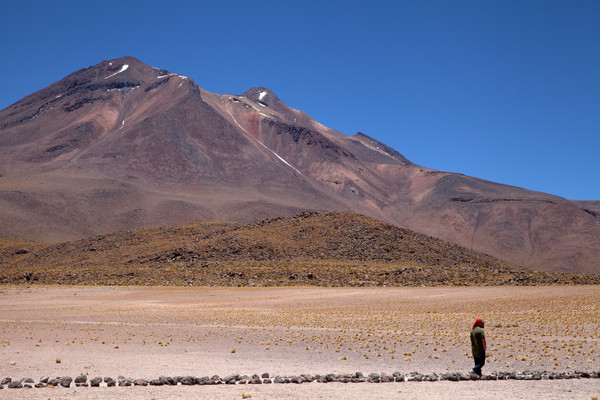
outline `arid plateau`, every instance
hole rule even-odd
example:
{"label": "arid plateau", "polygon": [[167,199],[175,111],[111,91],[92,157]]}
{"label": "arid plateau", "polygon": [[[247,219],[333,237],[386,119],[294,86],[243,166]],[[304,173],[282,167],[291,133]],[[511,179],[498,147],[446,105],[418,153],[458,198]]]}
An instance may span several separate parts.
{"label": "arid plateau", "polygon": [[484,318],[490,353],[483,373],[500,376],[504,373],[535,371],[546,374],[545,379],[369,383],[318,383],[289,384],[173,386],[90,387],[6,389],[0,393],[30,399],[64,398],[93,399],[116,397],[128,399],[168,398],[264,399],[333,398],[364,399],[391,398],[477,398],[483,393],[490,399],[521,398],[587,399],[600,394],[599,378],[547,379],[548,375],[583,373],[594,374],[600,370],[600,315],[598,286],[387,288],[326,288],[304,287],[272,288],[167,288],[163,287],[3,286],[0,290],[0,323],[2,339],[2,374],[14,379],[71,376],[126,378],[151,380],[163,376],[220,376],[269,374],[270,378],[302,375],[353,374],[432,374],[465,373],[472,367],[468,334],[474,318]]}

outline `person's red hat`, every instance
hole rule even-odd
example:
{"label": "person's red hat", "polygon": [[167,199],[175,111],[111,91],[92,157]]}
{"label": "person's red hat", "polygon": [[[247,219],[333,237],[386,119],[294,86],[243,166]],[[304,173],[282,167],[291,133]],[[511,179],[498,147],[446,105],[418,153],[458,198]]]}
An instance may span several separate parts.
{"label": "person's red hat", "polygon": [[483,321],[482,319],[477,319],[474,324],[472,329],[473,329],[478,326],[482,326],[480,325],[484,322]]}

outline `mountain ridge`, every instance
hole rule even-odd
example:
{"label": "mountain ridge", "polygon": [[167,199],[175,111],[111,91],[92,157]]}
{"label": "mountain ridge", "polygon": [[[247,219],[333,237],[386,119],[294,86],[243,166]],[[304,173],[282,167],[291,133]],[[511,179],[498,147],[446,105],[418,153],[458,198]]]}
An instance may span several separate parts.
{"label": "mountain ridge", "polygon": [[551,271],[600,272],[600,220],[596,203],[571,201],[555,196],[452,173],[433,170],[414,164],[394,149],[362,133],[348,136],[322,125],[305,114],[286,105],[268,88],[255,86],[241,95],[219,95],[200,88],[191,78],[146,65],[130,56],[106,61],[78,71],[0,111],[0,235],[55,242],[126,229],[204,221],[229,221],[250,222],[277,216],[291,216],[303,211],[352,211],[460,244],[533,269]]}

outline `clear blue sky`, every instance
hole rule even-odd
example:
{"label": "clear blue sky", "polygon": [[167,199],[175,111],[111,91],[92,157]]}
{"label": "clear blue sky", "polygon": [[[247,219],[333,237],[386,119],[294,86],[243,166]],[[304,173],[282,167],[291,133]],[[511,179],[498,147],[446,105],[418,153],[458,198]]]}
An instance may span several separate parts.
{"label": "clear blue sky", "polygon": [[0,6],[0,110],[77,70],[105,60],[130,55],[150,65],[192,77],[201,88],[218,93],[240,94],[252,86],[269,86],[286,104],[301,110],[327,126],[351,136],[359,130],[389,145],[412,161],[425,167],[460,173],[574,199],[600,200],[600,0],[438,1],[238,1],[234,0],[190,1],[1,1]]}

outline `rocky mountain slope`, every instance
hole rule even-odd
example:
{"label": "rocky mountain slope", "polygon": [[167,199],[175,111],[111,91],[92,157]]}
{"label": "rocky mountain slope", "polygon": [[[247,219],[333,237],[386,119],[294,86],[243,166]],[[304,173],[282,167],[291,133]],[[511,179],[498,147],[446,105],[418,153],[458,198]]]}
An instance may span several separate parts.
{"label": "rocky mountain slope", "polygon": [[468,247],[533,269],[551,271],[600,272],[600,219],[596,202],[577,202],[462,175],[431,170],[414,164],[393,149],[363,134],[347,136],[319,124],[301,111],[290,108],[266,88],[253,88],[241,95],[219,95],[202,90],[190,78],[151,67],[129,56],[82,69],[0,111],[0,235],[50,242],[76,239],[115,231],[199,221],[226,221],[253,222],[266,218],[293,215],[306,210],[350,210]]}
{"label": "rocky mountain slope", "polygon": [[224,286],[284,286],[297,285],[330,286],[514,285],[560,284],[600,284],[600,275],[533,272],[482,253],[357,214],[347,212],[305,213],[293,217],[269,219],[256,223],[204,223],[174,227],[150,228],[136,231],[120,232],[50,246],[40,244],[14,241],[0,242],[0,283],[43,284]]}

